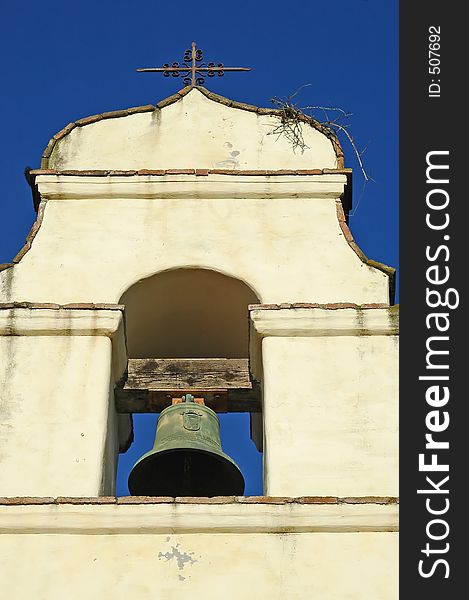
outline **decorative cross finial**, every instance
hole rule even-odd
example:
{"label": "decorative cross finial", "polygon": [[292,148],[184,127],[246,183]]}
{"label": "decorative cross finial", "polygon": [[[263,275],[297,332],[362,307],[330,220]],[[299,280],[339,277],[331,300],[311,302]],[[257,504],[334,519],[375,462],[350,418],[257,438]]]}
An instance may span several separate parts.
{"label": "decorative cross finial", "polygon": [[192,48],[186,50],[184,54],[183,61],[181,65],[177,62],[163,64],[163,68],[140,68],[136,70],[139,72],[163,72],[164,77],[178,77],[182,75],[184,84],[191,87],[202,86],[205,81],[205,77],[212,77],[216,75],[223,76],[226,71],[250,71],[250,68],[236,67],[226,67],[221,63],[216,64],[211,62],[206,65],[203,62],[203,55],[202,50],[196,48],[196,42],[192,42]]}

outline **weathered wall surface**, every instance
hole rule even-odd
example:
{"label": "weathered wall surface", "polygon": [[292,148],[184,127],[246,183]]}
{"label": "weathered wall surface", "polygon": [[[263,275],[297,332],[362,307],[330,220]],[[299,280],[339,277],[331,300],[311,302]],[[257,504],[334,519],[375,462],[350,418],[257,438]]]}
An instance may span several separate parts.
{"label": "weathered wall surface", "polygon": [[[99,600],[111,596],[116,600],[135,598],[141,600],[195,598],[236,600],[240,599],[303,600],[309,597],[319,597],[325,600],[393,600],[397,599],[396,544],[395,534],[328,534],[200,535],[137,535],[2,536],[0,556],[4,593],[13,600],[20,600],[32,596],[40,600],[63,600],[64,594],[71,600]],[[15,559],[10,551],[14,544]]]}
{"label": "weathered wall surface", "polygon": [[197,89],[192,89],[189,93],[170,105],[148,112],[115,118],[107,118],[75,128],[56,143],[47,166],[54,169],[164,169],[173,168],[238,169],[286,169],[337,168],[337,158],[331,140],[308,124],[300,124],[305,148],[303,152],[299,149],[295,150],[285,135],[273,133],[280,124],[278,117],[230,107],[211,100]]}
{"label": "weathered wall surface", "polygon": [[[99,600],[111,596],[117,600],[162,598],[169,600],[185,598],[225,599],[232,600],[245,599],[300,600],[314,596],[326,600],[395,600],[397,596],[397,545],[395,507],[372,505],[340,508],[333,506],[238,506],[231,504],[216,506],[174,505],[104,506],[0,507],[0,571],[5,595],[13,600],[19,600],[33,596],[39,600],[58,600],[63,598]],[[343,523],[357,530],[347,532]],[[9,533],[16,526],[17,534]]]}
{"label": "weathered wall surface", "polygon": [[69,302],[118,302],[122,294],[135,282],[164,270],[187,267],[212,269],[245,282],[262,302],[353,302],[359,304],[370,302],[389,302],[389,278],[387,274],[363,262],[347,243],[337,217],[337,202],[343,192],[347,180],[343,174],[272,179],[213,176],[203,178],[190,176],[99,178],[44,175],[38,178],[39,189],[47,200],[42,224],[30,249],[16,266],[0,273],[3,284],[0,294],[0,301]]}
{"label": "weathered wall surface", "polygon": [[264,397],[263,401],[265,466],[264,473],[264,493],[271,495],[300,495],[307,494],[352,496],[383,495],[398,496],[398,360],[397,325],[391,309],[354,310],[284,309],[283,310],[252,310],[253,334],[262,338]]}
{"label": "weathered wall surface", "polygon": [[265,493],[275,495],[291,494],[346,495],[398,495],[398,389],[397,366],[398,356],[395,338],[381,336],[356,338],[348,337],[288,339],[268,338],[263,343],[264,365],[264,424],[268,462]]}
{"label": "weathered wall surface", "polygon": [[[111,338],[118,330],[123,316],[119,311],[13,309],[0,311],[0,496],[96,495],[114,492],[114,476],[118,443],[113,400],[110,401],[110,387],[117,373],[112,372],[113,362]],[[112,446],[106,452],[107,469],[104,468],[106,444]]]}

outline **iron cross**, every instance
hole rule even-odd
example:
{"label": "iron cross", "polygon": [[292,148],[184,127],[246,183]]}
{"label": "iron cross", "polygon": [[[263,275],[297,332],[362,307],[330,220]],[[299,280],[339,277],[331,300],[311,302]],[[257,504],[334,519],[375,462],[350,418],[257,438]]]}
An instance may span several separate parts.
{"label": "iron cross", "polygon": [[211,62],[206,65],[203,62],[203,55],[202,50],[196,48],[196,42],[192,42],[192,48],[185,51],[182,63],[174,62],[170,65],[169,63],[164,64],[162,68],[140,68],[136,70],[139,72],[162,72],[164,77],[177,77],[182,76],[184,84],[191,87],[202,86],[205,81],[205,77],[223,76],[226,71],[250,71],[250,68],[238,67],[226,67],[221,63],[216,64]]}

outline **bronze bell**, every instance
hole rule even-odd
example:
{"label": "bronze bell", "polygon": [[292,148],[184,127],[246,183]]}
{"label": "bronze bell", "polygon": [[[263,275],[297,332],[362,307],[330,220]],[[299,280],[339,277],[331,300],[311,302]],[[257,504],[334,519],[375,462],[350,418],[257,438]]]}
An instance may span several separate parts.
{"label": "bronze bell", "polygon": [[142,456],[135,464],[129,476],[128,485],[131,495],[160,496],[218,496],[243,495],[245,485],[243,475],[234,461],[222,451],[219,430],[219,421],[215,412],[205,405],[195,404],[192,394],[185,394],[182,403],[172,405],[162,411],[158,420],[154,448]]}

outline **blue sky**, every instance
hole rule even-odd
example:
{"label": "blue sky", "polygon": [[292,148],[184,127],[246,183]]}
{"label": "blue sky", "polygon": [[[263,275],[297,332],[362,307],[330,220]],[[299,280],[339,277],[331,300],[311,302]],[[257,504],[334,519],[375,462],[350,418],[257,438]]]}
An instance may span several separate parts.
{"label": "blue sky", "polygon": [[[368,147],[363,157],[367,171],[374,181],[364,186],[352,148],[343,142],[346,166],[354,168],[354,209],[349,223],[355,239],[368,257],[398,267],[398,1],[347,0],[294,2],[239,2],[228,4],[210,1],[173,3],[153,1],[107,0],[74,2],[51,0],[44,4],[27,0],[21,3],[3,3],[0,30],[0,50],[3,93],[0,97],[2,121],[0,243],[0,262],[9,262],[22,245],[35,218],[30,191],[23,177],[24,166],[38,167],[46,142],[69,122],[96,113],[157,102],[181,88],[181,81],[156,74],[138,74],[135,69],[180,60],[193,39],[204,52],[204,58],[230,66],[252,66],[251,73],[236,73],[207,81],[206,87],[222,95],[260,106],[271,106],[271,97],[286,98],[301,86],[309,83],[296,98],[299,105],[336,105],[354,114],[350,120],[352,133],[359,148]],[[236,439],[238,428],[227,418],[222,419],[224,449],[238,460],[245,471],[249,493],[260,493],[260,458],[255,450],[240,449]],[[145,431],[141,436],[147,446],[154,424],[141,417]],[[242,426],[248,426],[245,416],[235,416]],[[133,450],[137,456],[142,451],[140,445]],[[123,462],[135,460],[130,454]]]}

